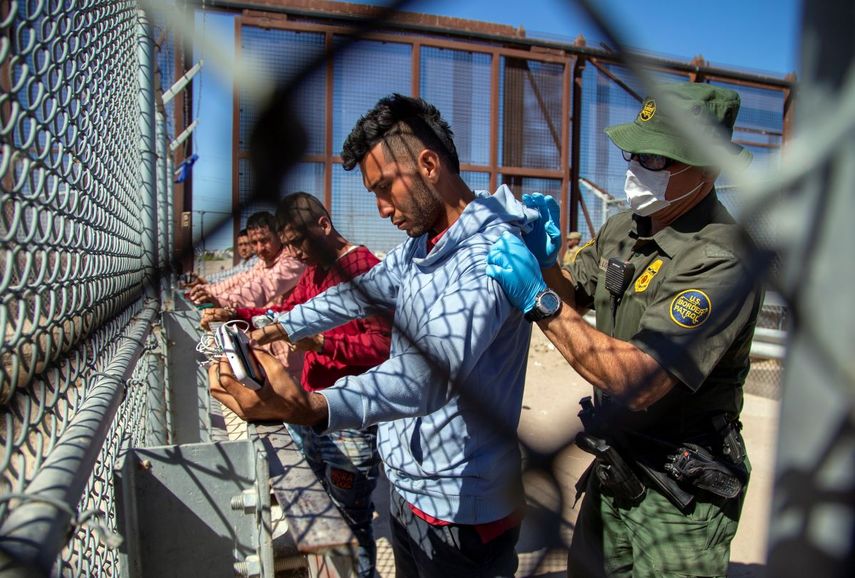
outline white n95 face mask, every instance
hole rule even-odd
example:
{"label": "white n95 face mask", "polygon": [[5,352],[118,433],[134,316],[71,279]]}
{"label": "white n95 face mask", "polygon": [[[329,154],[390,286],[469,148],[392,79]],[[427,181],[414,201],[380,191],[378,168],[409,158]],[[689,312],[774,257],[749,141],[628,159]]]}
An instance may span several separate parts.
{"label": "white n95 face mask", "polygon": [[649,216],[692,194],[703,185],[703,180],[695,187],[677,198],[668,200],[665,195],[671,176],[676,176],[689,169],[690,165],[673,174],[666,170],[652,171],[641,166],[634,158],[630,163],[626,174],[625,191],[627,201],[634,213],[644,217]]}

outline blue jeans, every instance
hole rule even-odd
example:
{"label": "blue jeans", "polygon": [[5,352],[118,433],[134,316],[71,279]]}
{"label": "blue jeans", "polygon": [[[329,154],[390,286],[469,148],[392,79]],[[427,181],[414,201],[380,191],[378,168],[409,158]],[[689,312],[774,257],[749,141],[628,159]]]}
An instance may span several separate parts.
{"label": "blue jeans", "polygon": [[515,548],[519,535],[520,527],[511,528],[487,543],[483,543],[474,526],[455,524],[444,526],[433,526],[414,514],[404,499],[393,488],[390,498],[390,523],[397,578],[513,578],[518,565],[518,559]]}
{"label": "blue jeans", "polygon": [[289,424],[288,428],[295,443],[356,536],[359,545],[357,552],[357,569],[359,578],[373,578],[376,565],[376,545],[374,541],[372,522],[374,507],[371,497],[377,483],[380,460],[376,445],[376,426],[365,430],[342,430],[319,435],[311,428]]}

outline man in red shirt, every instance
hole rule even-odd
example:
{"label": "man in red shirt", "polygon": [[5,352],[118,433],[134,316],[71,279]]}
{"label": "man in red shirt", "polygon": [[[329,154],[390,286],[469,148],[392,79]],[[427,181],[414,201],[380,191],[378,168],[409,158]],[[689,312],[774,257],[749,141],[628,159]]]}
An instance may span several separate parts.
{"label": "man in red shirt", "polygon": [[[336,231],[324,206],[312,195],[300,192],[289,195],[283,200],[277,213],[283,245],[290,256],[305,264],[306,268],[294,289],[281,304],[266,308],[246,308],[210,310],[204,314],[203,323],[235,317],[250,320],[269,311],[280,312],[288,311],[340,283],[345,283],[366,272],[380,261],[365,247],[352,245]],[[288,425],[291,435],[358,538],[358,576],[373,577],[376,563],[376,551],[372,527],[373,506],[371,495],[376,484],[380,459],[376,447],[376,426],[363,430],[342,430],[326,434],[317,434],[311,427]],[[331,386],[340,378],[347,375],[358,375],[386,360],[390,352],[391,312],[387,315],[356,320],[294,344],[297,348],[306,351],[301,379],[304,390],[314,391]],[[217,385],[212,385],[212,395],[246,420],[276,419],[275,404],[268,404],[261,395],[251,407],[240,403]]]}

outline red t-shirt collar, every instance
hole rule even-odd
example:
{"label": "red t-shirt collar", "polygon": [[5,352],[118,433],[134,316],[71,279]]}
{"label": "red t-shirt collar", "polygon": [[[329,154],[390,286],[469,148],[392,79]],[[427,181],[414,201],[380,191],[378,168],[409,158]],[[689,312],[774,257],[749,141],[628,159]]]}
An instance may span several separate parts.
{"label": "red t-shirt collar", "polygon": [[427,253],[430,253],[439,241],[444,235],[448,231],[448,227],[431,238],[428,238],[426,245]]}

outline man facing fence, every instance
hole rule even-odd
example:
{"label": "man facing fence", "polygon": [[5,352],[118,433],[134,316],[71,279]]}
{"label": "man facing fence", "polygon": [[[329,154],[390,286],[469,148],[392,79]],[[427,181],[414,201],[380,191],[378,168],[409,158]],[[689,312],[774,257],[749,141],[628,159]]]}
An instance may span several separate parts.
{"label": "man facing fence", "polygon": [[[434,107],[420,100],[396,95],[384,98],[358,122],[345,143],[342,156],[346,170],[359,165],[366,188],[375,194],[379,213],[411,237],[368,273],[335,287],[282,316],[278,325],[255,332],[259,341],[280,335],[296,341],[354,319],[394,310],[391,358],[363,375],[343,377],[333,387],[308,394],[293,384],[284,371],[263,354],[259,354],[271,383],[259,395],[274,396],[283,420],[329,431],[378,425],[378,447],[393,489],[391,500],[392,539],[397,577],[513,576],[517,563],[514,547],[519,533],[520,459],[516,430],[520,415],[530,329],[499,288],[484,272],[488,248],[500,235],[525,229],[536,215],[518,203],[504,185],[493,196],[474,194],[459,177],[459,163],[450,128]],[[219,364],[222,386],[241,403],[258,395],[241,387],[230,378],[228,364]]]}
{"label": "man facing fence", "polygon": [[[203,324],[235,318],[250,320],[269,311],[286,312],[331,288],[369,271],[379,261],[367,248],[350,244],[334,227],[328,212],[316,197],[299,191],[284,198],[277,212],[283,243],[288,253],[306,265],[298,284],[282,304],[264,308],[238,308],[234,310],[208,310],[203,315]],[[379,458],[376,446],[376,426],[360,429],[351,428],[329,433],[319,433],[306,426],[290,425],[289,431],[310,465],[345,518],[359,541],[358,574],[361,578],[373,578],[377,556],[372,526],[374,508],[371,495],[377,483]],[[301,377],[302,388],[307,391],[318,391],[328,387],[344,376],[359,375],[389,358],[391,328],[390,315],[356,320],[299,341],[295,345],[297,349],[306,351]],[[245,420],[262,420],[280,417],[275,404],[271,406],[261,397],[251,406],[237,404],[235,398],[212,382],[212,395]]]}
{"label": "man facing fence", "polygon": [[232,267],[215,273],[205,278],[195,275],[195,279],[186,285],[192,287],[197,285],[210,284],[216,284],[226,280],[234,276],[248,271],[255,267],[258,261],[253,244],[249,237],[248,231],[245,228],[240,230],[237,236],[236,250],[240,259],[239,263]]}
{"label": "man facing fence", "polygon": [[211,303],[218,307],[260,307],[272,303],[274,299],[288,294],[295,286],[303,270],[303,264],[284,251],[275,217],[270,212],[262,211],[252,215],[248,218],[246,227],[250,240],[253,244],[258,261],[250,270],[215,284],[204,284],[193,287],[190,292],[190,298],[196,303]]}

